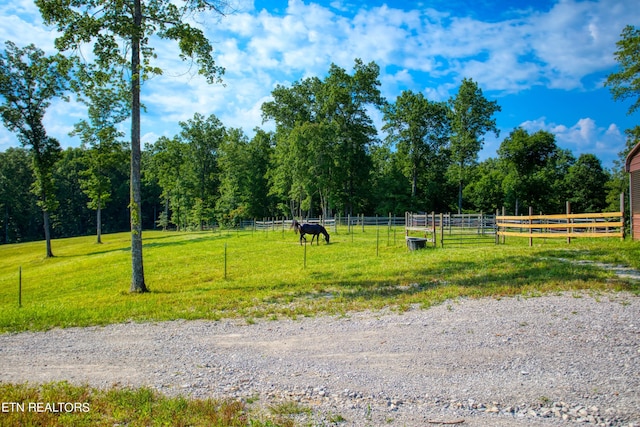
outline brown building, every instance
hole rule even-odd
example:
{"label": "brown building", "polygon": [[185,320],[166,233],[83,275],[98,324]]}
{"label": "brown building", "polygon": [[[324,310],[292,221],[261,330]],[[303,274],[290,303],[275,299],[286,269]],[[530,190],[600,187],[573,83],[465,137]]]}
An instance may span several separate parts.
{"label": "brown building", "polygon": [[640,239],[640,142],[631,150],[626,159],[625,165],[625,169],[630,175],[629,183],[630,181],[630,209],[631,231],[631,235],[634,240]]}

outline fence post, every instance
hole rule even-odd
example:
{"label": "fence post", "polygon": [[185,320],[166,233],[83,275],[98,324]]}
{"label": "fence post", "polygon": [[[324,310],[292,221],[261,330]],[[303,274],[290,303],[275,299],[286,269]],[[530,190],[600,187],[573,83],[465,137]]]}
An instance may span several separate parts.
{"label": "fence post", "polygon": [[499,209],[496,209],[495,216],[494,226],[495,230],[495,244],[498,245],[499,243],[499,230],[498,223]]}
{"label": "fence post", "polygon": [[226,281],[227,277],[227,244],[225,241],[224,248],[224,278]]}
{"label": "fence post", "polygon": [[532,225],[533,221],[532,220],[533,213],[533,209],[530,205],[529,210],[529,246],[532,247],[533,245],[533,238]]}
{"label": "fence post", "polygon": [[[570,201],[566,201],[567,224],[571,224],[572,222],[569,216],[571,213],[571,208]],[[567,235],[567,244],[571,244],[571,237],[568,235],[572,234],[573,230],[569,225],[567,228],[568,237]]]}
{"label": "fence post", "polygon": [[439,214],[440,220],[440,238],[441,246],[443,249],[444,245],[444,214],[442,213]]}
{"label": "fence post", "polygon": [[[506,209],[503,205],[502,210],[502,216],[505,216],[506,212]],[[505,244],[506,240],[506,236],[504,234],[502,237],[502,244]]]}
{"label": "fence post", "polygon": [[19,270],[19,281],[18,298],[19,308],[23,307],[22,306],[22,268],[20,265]]}
{"label": "fence post", "polygon": [[625,201],[624,192],[620,192],[620,202],[621,222],[621,240],[624,241],[625,237],[625,226],[624,219]]}

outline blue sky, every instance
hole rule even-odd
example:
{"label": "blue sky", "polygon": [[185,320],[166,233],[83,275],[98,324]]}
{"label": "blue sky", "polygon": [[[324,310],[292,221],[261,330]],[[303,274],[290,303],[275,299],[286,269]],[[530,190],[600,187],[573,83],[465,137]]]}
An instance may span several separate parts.
{"label": "blue sky", "polygon": [[[230,0],[236,11],[221,19],[211,16],[199,16],[193,24],[201,26],[213,44],[218,64],[226,68],[223,85],[208,85],[189,65],[178,61],[176,46],[159,40],[155,45],[159,56],[157,65],[164,69],[164,75],[147,82],[143,89],[143,101],[147,107],[142,124],[143,142],[153,142],[160,136],[171,137],[179,132],[178,122],[190,119],[195,113],[216,115],[228,127],[241,127],[250,137],[257,126],[270,130],[273,123],[262,123],[260,108],[277,84],[287,85],[309,76],[324,77],[332,62],[350,72],[356,57],[379,64],[382,94],[391,102],[405,89],[422,92],[431,100],[444,101],[455,94],[462,79],[466,77],[478,82],[486,97],[498,102],[503,111],[496,116],[501,136],[488,135],[480,158],[494,157],[501,141],[519,125],[532,132],[542,129],[555,133],[558,146],[571,150],[576,157],[583,152],[596,154],[608,168],[625,144],[624,130],[640,123],[639,115],[627,116],[628,102],[614,102],[602,81],[617,68],[613,55],[624,25],[640,26],[640,9],[634,0],[579,1],[575,0],[477,0],[472,2],[460,0],[398,1],[364,0],[309,1],[305,0]],[[55,31],[44,26],[32,0],[0,0],[0,41],[11,40],[21,46],[31,43],[52,54]],[[84,107],[75,103],[54,102],[44,119],[49,134],[59,139],[64,147],[79,145],[79,140],[67,136],[73,124],[85,115]],[[18,145],[17,138],[0,127],[0,151]],[[372,115],[378,127],[382,126],[382,116],[373,110]]]}

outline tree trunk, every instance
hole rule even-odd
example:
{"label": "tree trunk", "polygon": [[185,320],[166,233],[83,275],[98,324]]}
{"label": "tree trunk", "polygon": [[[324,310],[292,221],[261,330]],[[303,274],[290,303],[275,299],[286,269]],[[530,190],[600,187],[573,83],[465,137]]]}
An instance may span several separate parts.
{"label": "tree trunk", "polygon": [[411,197],[412,201],[414,201],[417,193],[417,176],[418,174],[416,165],[414,165],[412,172],[412,180]]}
{"label": "tree trunk", "polygon": [[[130,291],[140,293],[148,291],[144,278],[142,245],[141,184],[141,172],[140,168],[141,156],[140,102],[140,33],[135,33],[132,38],[132,58],[131,62],[132,70],[132,112],[131,135],[131,162],[130,195],[131,237],[132,275]],[[135,0],[134,23],[135,31],[142,31],[142,19],[141,0]]]}

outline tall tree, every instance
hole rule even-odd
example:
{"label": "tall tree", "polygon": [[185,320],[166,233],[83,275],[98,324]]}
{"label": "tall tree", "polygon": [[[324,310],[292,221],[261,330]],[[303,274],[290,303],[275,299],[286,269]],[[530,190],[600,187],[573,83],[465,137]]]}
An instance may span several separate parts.
{"label": "tall tree", "polygon": [[272,92],[273,101],[265,102],[262,106],[263,121],[270,119],[275,121],[276,129],[274,138],[275,144],[273,155],[273,167],[268,173],[269,181],[271,186],[270,195],[282,200],[278,210],[293,217],[302,215],[303,200],[308,200],[309,195],[305,194],[303,185],[298,178],[305,175],[291,169],[296,165],[300,165],[300,161],[306,159],[297,159],[295,153],[300,151],[294,144],[297,140],[290,137],[295,131],[296,127],[319,121],[318,113],[319,107],[317,101],[317,96],[323,83],[316,77],[311,77],[298,82],[294,82],[289,88],[278,84]]}
{"label": "tall tree", "polygon": [[82,173],[83,177],[81,184],[85,193],[90,198],[88,206],[96,211],[96,243],[102,243],[102,211],[106,204],[111,198],[111,192],[110,171],[121,161],[123,152],[122,147],[123,143],[119,141],[124,135],[117,127],[118,123],[124,121],[130,114],[128,98],[120,82],[110,83],[108,77],[100,70],[93,71],[91,66],[85,64],[77,74],[79,78],[74,82],[80,99],[88,106],[88,120],[82,120],[75,125],[71,136],[76,135],[80,137],[85,153],[84,159],[86,168]]}
{"label": "tall tree", "polygon": [[640,29],[628,24],[623,30],[621,34],[621,39],[616,43],[618,48],[614,56],[619,65],[620,70],[609,75],[605,83],[609,88],[614,100],[623,100],[629,98],[636,98],[627,111],[629,115],[640,109]]}
{"label": "tall tree", "polygon": [[352,214],[365,207],[371,191],[369,180],[372,168],[372,162],[369,153],[371,148],[377,141],[377,130],[369,114],[368,108],[380,108],[386,103],[380,92],[379,67],[374,61],[366,64],[360,59],[355,59],[352,74],[332,63],[328,75],[323,82],[323,86],[320,95],[321,115],[336,131],[336,151],[340,160],[336,175],[340,177],[341,187],[335,194],[336,205],[346,214]]}
{"label": "tall tree", "polygon": [[220,196],[216,204],[216,209],[219,222],[227,226],[234,226],[238,225],[238,221],[247,216],[248,182],[248,139],[242,130],[238,128],[231,128],[227,132],[223,142],[220,147],[219,167],[220,169]]}
{"label": "tall tree", "polygon": [[[162,189],[162,196],[165,202],[164,220],[163,229],[171,221],[180,230],[187,225],[186,212],[190,209],[186,202],[187,192],[186,178],[188,165],[188,146],[176,137],[170,139],[166,137],[160,137],[150,149],[152,153],[150,168],[158,183]],[[170,207],[172,212],[169,212]]]}
{"label": "tall tree", "polygon": [[126,1],[92,0],[35,0],[46,23],[55,25],[62,35],[56,39],[56,47],[61,50],[76,50],[86,43],[91,43],[98,67],[118,78],[125,79],[127,68],[130,76],[131,126],[131,195],[130,199],[132,274],[130,292],[147,292],[144,275],[142,247],[142,218],[140,121],[141,107],[140,101],[141,83],[150,75],[161,74],[162,70],[151,65],[157,54],[150,44],[154,35],[162,39],[174,40],[178,43],[181,58],[195,60],[201,72],[211,84],[219,80],[224,70],[215,64],[212,54],[212,47],[201,29],[191,25],[188,19],[193,13],[211,11],[224,15],[227,5],[225,0],[186,0],[177,4],[170,0],[132,0]]}
{"label": "tall tree", "polygon": [[503,206],[505,202],[504,186],[505,174],[503,163],[500,159],[490,158],[478,164],[480,165],[474,170],[473,178],[465,188],[464,193],[465,200],[469,201],[475,210],[482,212],[492,213]]}
{"label": "tall tree", "polygon": [[600,161],[594,154],[581,154],[575,163],[570,166],[566,178],[566,185],[570,190],[570,196],[568,200],[571,202],[571,211],[577,213],[602,212],[607,205],[606,199],[607,193],[606,185],[609,180],[609,174],[604,170]]}
{"label": "tall tree", "polygon": [[[318,194],[324,211],[332,204],[348,213],[362,207],[370,189],[369,180],[371,170],[370,147],[377,139],[377,131],[368,112],[369,106],[380,107],[385,103],[379,92],[379,67],[374,63],[365,64],[356,58],[352,75],[333,63],[325,80],[310,78],[293,84],[291,88],[279,86],[272,92],[274,100],[262,105],[263,119],[273,119],[276,123],[276,145],[275,154],[277,171],[270,175],[279,194],[290,197],[291,202],[298,201],[298,209],[303,202],[310,208],[314,205],[310,200]],[[305,162],[314,162],[310,157],[300,158],[303,153],[322,159],[323,176],[321,194],[315,185],[306,185],[315,181],[311,170],[304,170]],[[298,178],[289,177],[289,168],[294,164],[298,165]],[[295,203],[291,203],[291,210],[293,215]]]}
{"label": "tall tree", "polygon": [[47,135],[43,122],[45,113],[53,98],[65,98],[65,93],[69,87],[69,75],[72,65],[70,60],[61,55],[45,56],[44,52],[32,45],[20,49],[13,43],[7,40],[5,53],[0,55],[0,94],[5,102],[0,108],[0,113],[5,126],[11,131],[16,133],[20,142],[31,151],[35,177],[34,190],[39,199],[38,203],[42,210],[46,245],[46,257],[52,257],[50,223],[50,214],[57,206],[54,194],[54,186],[52,174],[55,163],[60,157],[61,148],[57,140]]}
{"label": "tall tree", "polygon": [[276,213],[273,198],[269,194],[269,189],[268,172],[272,167],[273,145],[272,134],[258,128],[256,128],[254,137],[250,140],[248,148],[248,182],[250,195],[247,201],[247,213],[249,217],[264,217],[272,215]]}
{"label": "tall tree", "polygon": [[519,211],[519,206],[533,206],[541,210],[545,200],[550,198],[553,183],[545,181],[549,176],[544,172],[551,159],[557,154],[557,148],[554,135],[545,131],[538,131],[530,135],[525,129],[515,128],[501,144],[498,150],[498,154],[505,170],[505,176],[503,183],[507,206],[517,212]]}
{"label": "tall tree", "polygon": [[458,213],[462,213],[462,203],[463,185],[468,168],[477,161],[478,154],[484,143],[484,135],[489,132],[493,132],[498,137],[500,132],[496,126],[496,121],[493,115],[502,110],[496,101],[490,101],[485,98],[477,83],[470,79],[464,78],[456,96],[449,99],[452,135],[451,136],[451,151],[453,172],[458,182]]}
{"label": "tall tree", "polygon": [[[415,201],[418,191],[418,183],[419,175],[424,175],[437,159],[439,154],[445,147],[450,136],[450,127],[446,104],[428,101],[421,93],[414,93],[410,91],[404,91],[395,102],[384,107],[385,124],[383,129],[388,131],[387,141],[396,147],[398,153],[403,161],[405,174],[411,183],[411,198]],[[423,205],[420,210],[425,210]]]}
{"label": "tall tree", "polygon": [[[199,200],[199,209],[203,212],[213,210],[219,189],[218,162],[219,148],[226,135],[226,131],[221,121],[213,114],[206,118],[197,112],[192,119],[179,123],[182,129],[178,137],[186,146],[186,160],[190,166],[185,172],[186,185],[192,202]],[[195,222],[198,228],[202,230],[204,216]]]}

